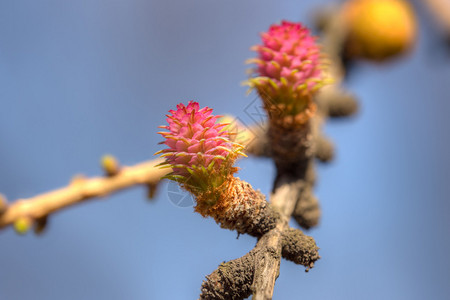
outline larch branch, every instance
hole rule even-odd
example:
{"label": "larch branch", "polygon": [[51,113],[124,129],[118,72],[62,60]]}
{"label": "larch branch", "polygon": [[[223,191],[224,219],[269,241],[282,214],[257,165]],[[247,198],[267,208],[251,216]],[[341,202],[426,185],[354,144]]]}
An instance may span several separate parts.
{"label": "larch branch", "polygon": [[293,180],[289,177],[284,177],[279,180],[279,186],[272,196],[270,208],[277,212],[276,227],[264,233],[252,250],[242,257],[231,261],[222,263],[214,272],[207,276],[202,285],[200,299],[205,300],[241,300],[247,298],[253,293],[253,299],[271,299],[276,278],[278,277],[281,258],[283,257],[297,264],[304,265],[308,269],[313,267],[315,261],[319,259],[318,250],[313,238],[305,235],[300,230],[289,227],[288,222],[290,214],[293,210],[299,196],[308,184],[302,180]]}
{"label": "larch branch", "polygon": [[277,226],[258,241],[257,246],[266,249],[259,256],[257,260],[257,264],[252,288],[254,300],[263,300],[272,299],[275,281],[279,274],[279,270],[282,252],[282,240],[283,232],[289,227],[288,223],[291,215],[294,210],[303,182],[294,180],[289,177],[284,177],[279,180],[279,186],[275,188],[275,192],[271,197],[271,205],[281,213],[281,217],[278,222]]}
{"label": "larch branch", "polygon": [[116,174],[102,177],[89,178],[75,177],[69,185],[63,188],[39,195],[31,198],[18,200],[5,207],[0,215],[0,228],[6,227],[19,221],[28,219],[33,221],[42,220],[52,213],[77,204],[93,198],[103,197],[121,190],[138,185],[146,185],[153,186],[157,184],[162,176],[168,173],[170,169],[161,169],[154,167],[162,161],[162,159],[156,159],[128,167],[122,167]]}

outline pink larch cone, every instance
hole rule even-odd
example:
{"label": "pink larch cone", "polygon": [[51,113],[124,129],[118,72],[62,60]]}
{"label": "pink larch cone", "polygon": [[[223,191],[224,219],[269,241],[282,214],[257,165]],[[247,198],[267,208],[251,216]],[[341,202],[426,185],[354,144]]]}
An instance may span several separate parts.
{"label": "pink larch cone", "polygon": [[194,192],[204,192],[221,186],[225,180],[237,170],[233,165],[239,155],[244,155],[241,151],[244,147],[232,141],[231,133],[223,128],[229,124],[215,123],[220,116],[211,115],[212,109],[207,107],[200,109],[197,102],[190,101],[187,106],[180,104],[177,105],[177,110],[170,110],[171,115],[167,115],[168,126],[160,126],[170,132],[159,132],[166,139],[162,143],[168,146],[168,148],[160,151],[162,157],[166,158],[165,164],[172,166],[173,172],[166,176],[167,178],[178,181]]}
{"label": "pink larch cone", "polygon": [[183,188],[190,192],[195,196],[197,203],[195,210],[204,216],[211,216],[224,228],[236,230],[240,233],[246,233],[258,236],[275,226],[275,213],[270,209],[267,202],[262,194],[253,190],[249,184],[232,175],[238,170],[234,165],[235,161],[242,153],[243,146],[233,141],[232,133],[226,130],[227,123],[219,123],[215,121],[221,116],[213,116],[210,107],[200,108],[197,102],[190,101],[187,106],[181,104],[177,105],[177,110],[170,110],[171,115],[167,115],[168,126],[160,126],[170,131],[159,133],[166,139],[162,143],[169,147],[156,153],[161,153],[165,160],[161,167],[171,167],[174,171],[165,177],[180,183]]}
{"label": "pink larch cone", "polygon": [[311,36],[309,30],[301,24],[283,21],[280,25],[276,24],[271,26],[268,31],[262,34],[262,45],[255,45],[252,49],[258,52],[258,58],[249,60],[249,64],[254,62],[257,66],[253,72],[258,76],[250,79],[247,84],[256,89],[263,100],[271,121],[285,127],[290,127],[305,123],[314,114],[315,108],[312,97],[318,89],[330,81],[324,70],[325,66],[323,57],[320,52],[320,47],[315,43],[315,38]]}

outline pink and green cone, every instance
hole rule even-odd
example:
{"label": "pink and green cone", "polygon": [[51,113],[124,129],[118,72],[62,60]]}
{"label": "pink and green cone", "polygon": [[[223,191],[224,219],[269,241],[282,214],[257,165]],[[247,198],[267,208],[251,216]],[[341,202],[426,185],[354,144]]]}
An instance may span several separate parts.
{"label": "pink and green cone", "polygon": [[315,38],[311,36],[309,30],[300,23],[294,23],[286,21],[282,21],[280,25],[276,24],[271,26],[267,32],[262,33],[262,44],[252,47],[258,54],[258,58],[250,59],[248,63],[254,63],[258,66],[253,70],[257,76],[248,80],[247,84],[252,88],[256,88],[264,102],[266,109],[270,111],[276,109],[282,110],[285,114],[293,116],[300,114],[308,113],[307,110],[312,108],[312,97],[318,89],[329,82],[330,80],[324,71],[325,67],[323,57],[320,52],[320,48],[316,43]]}
{"label": "pink and green cone", "polygon": [[218,123],[217,119],[221,117],[212,115],[212,109],[207,107],[200,108],[198,102],[190,101],[186,107],[184,104],[178,104],[176,110],[170,110],[170,115],[167,115],[168,126],[161,126],[161,128],[167,129],[169,132],[159,132],[165,139],[162,143],[168,146],[169,148],[159,151],[166,160],[163,164],[173,169],[173,172],[166,176],[166,178],[177,181],[188,190],[196,195],[213,190],[221,186],[237,169],[233,166],[237,157],[244,154],[240,151],[244,148],[240,144],[233,142],[232,134],[225,129],[228,123]]}
{"label": "pink and green cone", "polygon": [[203,216],[212,216],[221,227],[256,236],[260,236],[275,226],[277,215],[269,206],[265,198],[259,191],[255,191],[249,184],[232,175],[238,170],[234,165],[236,159],[241,156],[243,147],[234,141],[234,133],[227,130],[228,123],[218,123],[219,116],[212,115],[212,109],[206,107],[200,109],[198,102],[190,101],[187,106],[183,104],[177,105],[177,110],[170,110],[170,115],[167,115],[168,126],[161,126],[169,131],[159,133],[166,139],[162,143],[169,147],[158,152],[165,160],[161,167],[171,167],[173,172],[164,177],[180,183],[182,187],[194,195],[197,203],[195,210]]}

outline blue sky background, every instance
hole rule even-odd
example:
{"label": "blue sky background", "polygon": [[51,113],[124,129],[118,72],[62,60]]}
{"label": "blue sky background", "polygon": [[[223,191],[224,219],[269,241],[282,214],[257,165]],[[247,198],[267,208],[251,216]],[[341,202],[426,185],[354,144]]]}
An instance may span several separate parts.
{"label": "blue sky background", "polygon": [[[104,153],[112,153],[127,165],[150,159],[159,148],[157,126],[164,123],[164,114],[178,103],[194,99],[213,108],[217,114],[229,113],[251,123],[244,110],[254,100],[239,83],[246,79],[244,60],[255,55],[248,49],[259,41],[258,33],[281,19],[296,20],[311,24],[312,14],[318,6],[334,1],[200,0],[144,0],[16,1],[2,0],[0,4],[0,191],[12,200],[29,197],[67,184],[74,174],[99,175],[98,160]],[[450,60],[437,50],[436,35],[422,13],[419,44],[409,57],[384,66],[361,64],[346,85],[361,98],[361,113],[353,119],[329,122],[325,130],[337,144],[337,157],[332,164],[318,167],[319,179],[316,191],[321,200],[323,215],[320,227],[307,232],[317,240],[322,258],[308,274],[302,267],[283,260],[273,299],[448,299],[450,295],[450,201],[449,115],[450,111]],[[253,248],[256,239],[220,229],[212,220],[193,213],[192,207],[180,208],[169,202],[167,185],[163,184],[155,201],[151,203],[145,200],[144,188],[137,188],[66,210],[51,217],[48,231],[42,236],[17,236],[11,228],[0,233],[0,299],[11,300],[46,299],[196,299],[203,279],[223,261],[240,257]],[[274,174],[271,160],[249,158],[239,162],[239,176],[266,194],[270,191]]]}

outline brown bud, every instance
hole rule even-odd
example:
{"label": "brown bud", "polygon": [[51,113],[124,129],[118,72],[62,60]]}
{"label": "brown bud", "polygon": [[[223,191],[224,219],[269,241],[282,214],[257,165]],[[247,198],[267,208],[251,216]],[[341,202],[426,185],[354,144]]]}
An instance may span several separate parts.
{"label": "brown bud", "polygon": [[40,218],[35,221],[34,231],[36,235],[41,235],[46,229],[48,221],[48,217],[46,216],[41,218]]}
{"label": "brown bud", "polygon": [[147,197],[148,199],[152,201],[155,196],[157,191],[158,185],[157,183],[149,183],[147,186],[147,192],[148,190]]}

